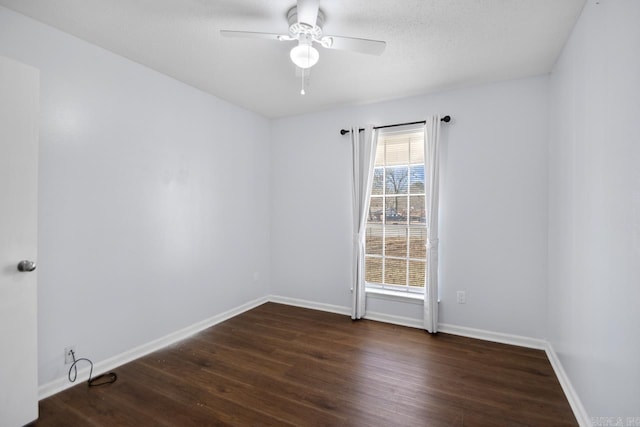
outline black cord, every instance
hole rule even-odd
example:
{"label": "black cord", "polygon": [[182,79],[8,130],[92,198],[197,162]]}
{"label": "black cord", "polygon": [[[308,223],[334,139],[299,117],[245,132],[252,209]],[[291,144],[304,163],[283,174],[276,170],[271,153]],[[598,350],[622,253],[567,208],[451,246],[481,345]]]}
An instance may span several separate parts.
{"label": "black cord", "polygon": [[[82,358],[76,359],[74,350],[70,350],[73,360],[73,362],[69,370],[68,376],[69,382],[74,382],[77,378],[77,363],[81,361],[87,361],[90,365],[90,370],[88,382],[88,386],[91,387],[114,383],[117,379],[116,373],[112,372],[105,374],[101,374],[94,378],[92,377],[93,371],[93,365],[92,361],[86,358]],[[72,379],[72,371],[74,375]]]}

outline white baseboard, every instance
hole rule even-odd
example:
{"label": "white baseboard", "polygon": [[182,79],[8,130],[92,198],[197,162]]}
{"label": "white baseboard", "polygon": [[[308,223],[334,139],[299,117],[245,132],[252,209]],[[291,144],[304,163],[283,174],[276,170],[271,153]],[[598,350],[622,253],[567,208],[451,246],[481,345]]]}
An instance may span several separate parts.
{"label": "white baseboard", "polygon": [[271,302],[294,306],[305,308],[313,309],[332,313],[341,314],[350,316],[351,312],[350,308],[342,306],[328,304],[299,299],[295,298],[285,297],[274,295],[270,295],[267,299]]}
{"label": "white baseboard", "polygon": [[550,342],[546,342],[546,345],[544,349],[558,379],[566,397],[580,426],[583,427],[591,427],[592,425],[591,420],[586,411],[564,368]]}
{"label": "white baseboard", "polygon": [[[229,310],[152,341],[119,354],[94,364],[93,372],[94,376],[107,372],[127,363],[153,352],[184,339],[211,326],[215,325],[251,309],[263,304],[269,300],[265,297],[261,297]],[[75,383],[71,383],[66,376],[39,386],[38,395],[39,400],[43,399],[73,386],[87,380],[89,375],[89,367],[78,370],[78,375]]]}
{"label": "white baseboard", "polygon": [[[321,303],[305,300],[295,298],[285,297],[274,295],[270,295],[267,299],[271,302],[311,309],[350,316],[351,314],[351,308],[342,306]],[[372,320],[404,326],[416,328],[422,328],[422,321],[406,317],[390,315],[382,313],[370,312],[366,312],[364,318],[368,320]]]}
{"label": "white baseboard", "polygon": [[[439,331],[445,333],[513,345],[542,350],[546,348],[547,342],[543,340],[526,337],[495,332],[447,324],[439,324]],[[311,301],[274,295],[270,295],[267,301],[288,305],[318,310],[350,316],[352,310],[348,307],[320,303]],[[420,329],[424,328],[422,319],[418,319],[375,312],[367,311],[364,317],[365,319]]]}
{"label": "white baseboard", "polygon": [[422,320],[407,317],[385,314],[386,313],[371,312],[367,311],[365,314],[364,319],[376,321],[398,325],[408,327],[422,329],[424,325]]}
{"label": "white baseboard", "polygon": [[487,341],[495,342],[524,347],[543,350],[547,347],[547,342],[544,340],[522,336],[502,333],[448,324],[439,323],[438,328],[439,332],[479,339]]}

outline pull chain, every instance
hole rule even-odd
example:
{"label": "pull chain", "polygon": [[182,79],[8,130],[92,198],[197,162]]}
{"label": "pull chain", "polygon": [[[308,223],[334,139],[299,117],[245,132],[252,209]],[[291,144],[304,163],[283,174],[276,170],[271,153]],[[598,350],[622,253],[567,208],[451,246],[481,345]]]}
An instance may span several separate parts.
{"label": "pull chain", "polygon": [[300,74],[302,75],[301,80],[301,89],[300,93],[301,95],[305,95],[304,84],[304,69],[301,69],[302,73]]}

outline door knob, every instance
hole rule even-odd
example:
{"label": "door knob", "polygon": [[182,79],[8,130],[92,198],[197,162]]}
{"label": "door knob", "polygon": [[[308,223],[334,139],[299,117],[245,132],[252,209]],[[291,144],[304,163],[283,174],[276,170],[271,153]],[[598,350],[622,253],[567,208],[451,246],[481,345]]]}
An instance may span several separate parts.
{"label": "door knob", "polygon": [[19,271],[24,272],[30,272],[36,269],[36,263],[33,261],[27,260],[23,260],[19,262],[17,267]]}

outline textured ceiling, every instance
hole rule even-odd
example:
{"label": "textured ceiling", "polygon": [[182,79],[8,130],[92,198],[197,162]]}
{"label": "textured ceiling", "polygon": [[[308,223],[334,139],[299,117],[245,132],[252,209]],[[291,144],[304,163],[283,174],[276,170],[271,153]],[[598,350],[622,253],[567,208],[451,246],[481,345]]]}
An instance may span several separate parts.
{"label": "textured ceiling", "polygon": [[586,0],[320,0],[320,5],[326,16],[324,34],[385,40],[388,46],[381,57],[320,48],[320,62],[310,70],[305,96],[300,96],[300,78],[287,54],[294,42],[223,38],[218,31],[222,29],[287,33],[286,13],[296,0],[0,0],[0,4],[168,75],[233,103],[271,118],[287,116],[350,104],[359,104],[420,94],[467,85],[529,76],[549,72],[561,50]]}

